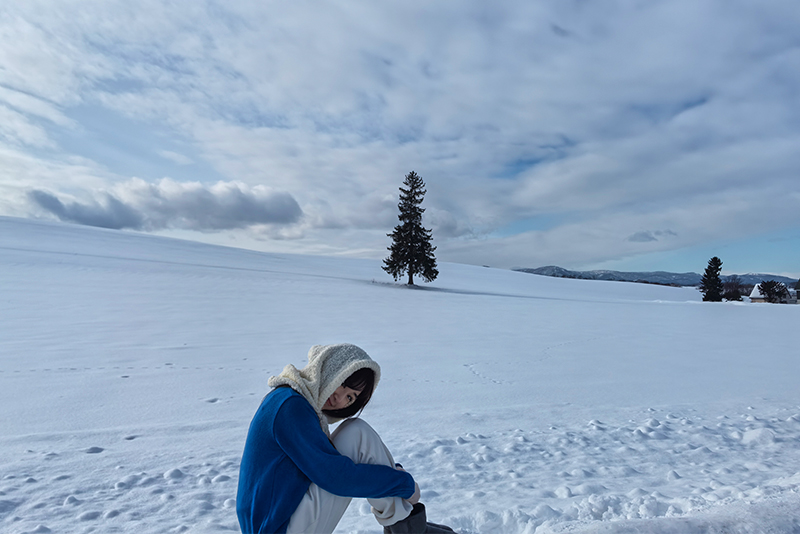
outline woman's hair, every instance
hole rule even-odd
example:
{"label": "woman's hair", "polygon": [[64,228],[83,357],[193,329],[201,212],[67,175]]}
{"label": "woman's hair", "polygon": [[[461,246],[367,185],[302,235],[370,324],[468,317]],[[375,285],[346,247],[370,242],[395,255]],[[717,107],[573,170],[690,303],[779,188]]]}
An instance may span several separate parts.
{"label": "woman's hair", "polygon": [[342,385],[360,392],[353,404],[344,408],[337,410],[322,410],[324,414],[328,415],[332,417],[342,419],[354,416],[364,408],[371,398],[375,383],[375,374],[373,370],[369,368],[361,368],[348,377]]}

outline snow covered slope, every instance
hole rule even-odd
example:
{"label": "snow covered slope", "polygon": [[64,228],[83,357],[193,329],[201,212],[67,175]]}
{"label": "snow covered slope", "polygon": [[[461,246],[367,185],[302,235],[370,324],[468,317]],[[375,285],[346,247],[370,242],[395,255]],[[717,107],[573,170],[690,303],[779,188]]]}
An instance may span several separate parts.
{"label": "snow covered slope", "polygon": [[[236,532],[234,503],[239,458],[251,416],[267,390],[266,379],[288,363],[302,365],[310,345],[345,341],[359,344],[382,364],[384,378],[364,416],[381,434],[398,459],[419,481],[431,518],[467,533],[628,532],[796,532],[800,527],[800,364],[796,340],[785,334],[797,329],[800,307],[702,302],[696,289],[537,277],[515,272],[451,264],[440,265],[440,281],[413,290],[390,282],[377,261],[269,254],[69,225],[0,217],[0,532]],[[382,532],[359,499],[349,509],[337,532]]]}

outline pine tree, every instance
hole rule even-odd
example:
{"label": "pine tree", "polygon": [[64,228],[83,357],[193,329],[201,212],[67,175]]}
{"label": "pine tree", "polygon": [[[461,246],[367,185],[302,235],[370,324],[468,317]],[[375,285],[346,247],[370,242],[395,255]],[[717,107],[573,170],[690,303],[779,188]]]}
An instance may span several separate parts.
{"label": "pine tree", "polygon": [[723,284],[720,277],[722,262],[719,258],[715,256],[710,259],[706,268],[699,287],[700,292],[703,293],[703,301],[718,302],[722,301],[723,289]]}
{"label": "pine tree", "polygon": [[439,275],[433,251],[437,248],[431,245],[432,236],[431,231],[422,227],[422,215],[425,209],[420,207],[426,193],[424,180],[412,170],[405,178],[403,184],[406,188],[400,187],[399,212],[398,218],[402,222],[394,228],[393,232],[387,235],[393,239],[393,243],[388,249],[390,253],[389,257],[385,259],[383,269],[397,281],[404,273],[408,272],[408,285],[413,285],[413,277],[418,274],[427,282],[433,281]]}
{"label": "pine tree", "polygon": [[778,303],[785,302],[789,295],[788,288],[782,283],[774,280],[760,281],[759,288],[760,294],[764,297],[766,302],[773,303]]}

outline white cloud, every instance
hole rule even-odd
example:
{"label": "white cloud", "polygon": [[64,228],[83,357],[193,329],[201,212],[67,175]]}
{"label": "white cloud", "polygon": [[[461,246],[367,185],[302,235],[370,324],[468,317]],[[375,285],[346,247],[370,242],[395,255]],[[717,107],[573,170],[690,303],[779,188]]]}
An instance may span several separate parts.
{"label": "white cloud", "polygon": [[194,163],[194,161],[186,155],[172,151],[166,150],[161,150],[157,153],[164,158],[180,165],[190,165]]}
{"label": "white cloud", "polygon": [[12,145],[17,145],[22,144],[37,147],[48,147],[52,145],[45,129],[29,120],[27,116],[14,110],[0,104],[0,137],[4,138],[6,142]]}

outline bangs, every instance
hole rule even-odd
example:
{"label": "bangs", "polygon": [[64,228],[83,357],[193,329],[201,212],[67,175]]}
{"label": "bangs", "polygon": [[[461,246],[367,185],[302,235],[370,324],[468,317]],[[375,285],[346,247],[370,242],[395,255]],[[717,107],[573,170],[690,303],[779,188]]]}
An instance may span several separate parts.
{"label": "bangs", "polygon": [[[374,372],[368,368],[362,368],[355,372],[347,378],[343,384],[344,386],[357,391],[364,392],[371,395],[372,391],[371,390],[374,385]],[[369,385],[370,391],[367,391]]]}

